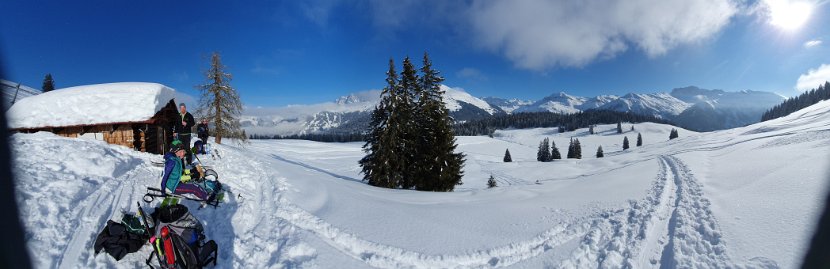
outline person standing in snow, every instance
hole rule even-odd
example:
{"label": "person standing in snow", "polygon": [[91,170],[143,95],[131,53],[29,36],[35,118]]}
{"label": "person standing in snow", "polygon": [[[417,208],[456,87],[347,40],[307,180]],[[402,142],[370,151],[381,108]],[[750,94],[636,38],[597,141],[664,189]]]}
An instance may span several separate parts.
{"label": "person standing in snow", "polygon": [[180,140],[185,148],[186,152],[186,160],[188,164],[192,163],[192,154],[190,150],[191,140],[191,130],[195,123],[193,116],[187,111],[184,103],[180,103],[180,110],[179,119],[173,121],[173,133],[174,139]]}
{"label": "person standing in snow", "polygon": [[208,132],[208,122],[207,118],[203,118],[200,123],[196,127],[198,140],[194,143],[195,154],[207,154],[205,146],[207,143],[207,139],[209,135]]}
{"label": "person standing in snow", "polygon": [[165,161],[165,165],[161,183],[161,189],[166,193],[168,192],[178,194],[190,193],[204,200],[208,199],[208,193],[196,184],[185,183],[190,180],[190,173],[186,173],[185,168],[182,162],[187,150],[183,143],[174,140],[171,152],[166,153],[164,157]]}

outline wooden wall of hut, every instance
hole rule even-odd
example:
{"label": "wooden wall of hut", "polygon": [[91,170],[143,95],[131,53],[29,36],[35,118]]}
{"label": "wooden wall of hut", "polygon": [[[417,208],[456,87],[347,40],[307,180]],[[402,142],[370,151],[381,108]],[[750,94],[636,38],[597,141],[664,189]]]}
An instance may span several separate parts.
{"label": "wooden wall of hut", "polygon": [[99,134],[103,137],[96,137],[96,139],[101,139],[110,144],[121,145],[139,151],[157,154],[163,154],[167,152],[173,139],[171,127],[178,114],[174,100],[170,100],[167,104],[150,119],[141,123],[136,122],[132,123],[115,123],[83,126],[61,127],[46,127],[27,129],[15,129],[14,132],[29,133],[33,133],[41,131],[48,131],[60,136],[67,137],[76,138],[85,134]]}

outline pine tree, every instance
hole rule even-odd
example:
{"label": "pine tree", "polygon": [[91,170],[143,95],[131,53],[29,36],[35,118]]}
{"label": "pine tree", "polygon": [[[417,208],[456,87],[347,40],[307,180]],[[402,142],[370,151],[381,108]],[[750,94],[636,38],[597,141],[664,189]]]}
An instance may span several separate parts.
{"label": "pine tree", "polygon": [[503,161],[506,162],[512,162],[512,159],[510,154],[509,149],[506,149],[505,154]]}
{"label": "pine tree", "polygon": [[359,162],[362,168],[362,172],[369,185],[388,188],[396,188],[399,184],[394,174],[400,172],[393,169],[394,163],[397,159],[397,154],[395,149],[393,133],[395,129],[390,124],[390,115],[392,111],[393,100],[398,92],[398,77],[394,67],[394,61],[390,59],[386,78],[387,86],[383,89],[379,103],[372,112],[369,130],[365,138],[366,143],[363,145],[363,149],[366,154]]}
{"label": "pine tree", "polygon": [[488,188],[492,188],[497,187],[497,182],[495,180],[493,175],[492,174],[488,180],[487,185]]}
{"label": "pine tree", "polygon": [[638,147],[642,146],[642,138],[641,133],[638,133],[636,145]]}
{"label": "pine tree", "polygon": [[551,145],[551,160],[561,159],[562,158],[560,153],[553,140],[550,141]]}
{"label": "pine tree", "polygon": [[669,139],[671,140],[679,137],[678,132],[675,128],[671,129]]}
{"label": "pine tree", "polygon": [[629,147],[629,141],[626,136],[625,138],[624,136],[623,145],[623,150],[627,150]]}
{"label": "pine tree", "polygon": [[617,133],[619,134],[623,133],[622,126],[621,127],[621,122],[618,122],[617,127]]}
{"label": "pine tree", "polygon": [[[400,75],[400,86],[397,98],[393,99],[395,109],[392,113],[396,120],[393,125],[398,131],[397,141],[399,149],[401,172],[399,176],[400,188],[410,189],[420,185],[420,190],[434,189],[438,182],[438,175],[433,175],[429,173],[436,169],[433,162],[426,161],[437,157],[437,152],[432,152],[429,146],[434,146],[437,141],[436,132],[437,126],[431,123],[435,119],[426,113],[415,102],[416,94],[423,94],[424,90],[420,86],[420,79],[414,66],[408,57],[404,57],[403,69]],[[430,128],[419,133],[419,127],[425,127]]]}
{"label": "pine tree", "polygon": [[423,64],[421,70],[422,76],[415,87],[418,99],[415,118],[425,125],[417,124],[418,128],[411,131],[422,136],[416,136],[418,147],[417,152],[430,152],[426,154],[419,154],[415,164],[420,167],[429,169],[415,187],[419,190],[430,191],[453,191],[456,185],[462,185],[463,170],[465,154],[455,152],[457,145],[453,125],[453,120],[450,116],[443,100],[443,92],[440,88],[440,84],[444,79],[440,76],[440,72],[432,68],[432,64],[427,53],[424,53]]}
{"label": "pine tree", "polygon": [[574,143],[573,138],[571,138],[569,144],[568,151],[566,157],[569,159],[573,158],[575,152],[574,151]]}
{"label": "pine tree", "polygon": [[582,155],[581,154],[581,147],[580,143],[578,139],[573,139],[573,137],[570,141],[569,149],[568,151],[567,158],[571,159],[572,158],[577,159],[581,159]]}
{"label": "pine tree", "polygon": [[603,158],[604,156],[604,154],[601,146],[599,146],[597,150],[596,157],[599,158]]}
{"label": "pine tree", "polygon": [[198,114],[213,121],[215,141],[217,144],[221,144],[222,138],[225,137],[238,139],[243,142],[247,141],[247,137],[243,135],[241,127],[238,119],[241,114],[242,106],[239,95],[236,91],[230,84],[232,78],[231,74],[225,72],[226,67],[221,62],[220,56],[217,52],[213,52],[211,59],[211,65],[208,71],[205,73],[207,80],[206,84],[196,86],[201,92],[199,103]]}
{"label": "pine tree", "polygon": [[49,73],[47,74],[46,74],[43,81],[42,88],[43,92],[49,92],[55,89],[54,81],[51,74]]}
{"label": "pine tree", "polygon": [[540,143],[537,155],[537,160],[541,162],[548,162],[552,160],[552,157],[550,149],[550,143],[549,138],[545,138]]}

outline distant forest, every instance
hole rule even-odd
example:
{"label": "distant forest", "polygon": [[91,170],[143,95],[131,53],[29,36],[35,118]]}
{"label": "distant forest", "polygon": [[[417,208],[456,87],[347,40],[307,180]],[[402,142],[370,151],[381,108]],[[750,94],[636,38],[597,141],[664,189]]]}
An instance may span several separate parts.
{"label": "distant forest", "polygon": [[589,110],[570,114],[561,114],[549,112],[518,113],[514,114],[496,116],[489,118],[466,122],[455,126],[455,134],[463,136],[490,135],[497,129],[517,129],[558,127],[560,132],[571,131],[581,128],[586,128],[591,125],[600,124],[612,124],[622,122],[651,122],[667,124],[671,122],[652,116],[605,110]]}
{"label": "distant forest", "polygon": [[317,133],[313,134],[291,135],[286,136],[278,135],[250,135],[249,138],[252,139],[290,139],[307,140],[321,142],[355,142],[364,140],[364,134],[360,133]]}
{"label": "distant forest", "polygon": [[[587,111],[570,114],[561,114],[549,112],[542,112],[520,113],[505,115],[499,115],[488,118],[464,122],[454,126],[455,135],[464,136],[491,135],[496,129],[517,129],[558,127],[560,132],[571,131],[597,124],[612,124],[622,122],[650,122],[668,124],[672,124],[671,122],[651,116],[622,112],[603,110],[587,110]],[[249,139],[297,139],[324,142],[355,142],[364,140],[364,134],[352,132],[346,133],[320,133],[284,136],[278,135],[250,135]]]}
{"label": "distant forest", "polygon": [[794,112],[817,103],[820,101],[830,99],[830,82],[825,82],[825,84],[821,85],[817,88],[807,91],[796,97],[785,100],[784,102],[770,109],[762,115],[761,121],[766,121],[786,116]]}

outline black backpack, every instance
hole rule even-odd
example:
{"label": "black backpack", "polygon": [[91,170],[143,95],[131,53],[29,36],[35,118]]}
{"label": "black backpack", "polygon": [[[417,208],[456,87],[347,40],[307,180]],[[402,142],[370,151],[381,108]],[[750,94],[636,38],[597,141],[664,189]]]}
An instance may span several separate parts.
{"label": "black backpack", "polygon": [[154,249],[146,261],[147,265],[153,268],[152,259],[156,259],[160,268],[202,268],[212,263],[215,267],[218,251],[218,247],[214,240],[205,241],[204,230],[201,224],[188,210],[184,205],[178,204],[158,208],[149,216],[139,209],[146,223],[153,223],[152,227],[148,225],[148,232],[153,236],[150,240]]}

